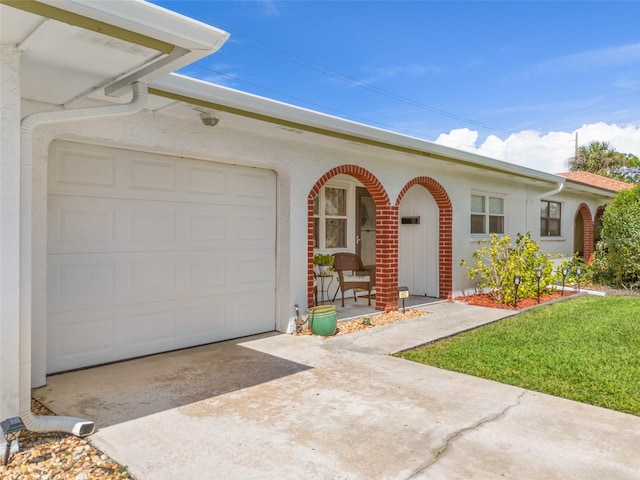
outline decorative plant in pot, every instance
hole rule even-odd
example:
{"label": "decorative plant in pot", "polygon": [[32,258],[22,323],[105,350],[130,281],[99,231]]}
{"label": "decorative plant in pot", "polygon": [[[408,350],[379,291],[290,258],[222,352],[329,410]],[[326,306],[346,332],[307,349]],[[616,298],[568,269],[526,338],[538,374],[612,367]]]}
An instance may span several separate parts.
{"label": "decorative plant in pot", "polygon": [[325,254],[319,253],[314,256],[313,261],[314,265],[318,266],[319,271],[320,275],[324,275],[326,272],[332,268],[334,261],[334,257],[329,254]]}

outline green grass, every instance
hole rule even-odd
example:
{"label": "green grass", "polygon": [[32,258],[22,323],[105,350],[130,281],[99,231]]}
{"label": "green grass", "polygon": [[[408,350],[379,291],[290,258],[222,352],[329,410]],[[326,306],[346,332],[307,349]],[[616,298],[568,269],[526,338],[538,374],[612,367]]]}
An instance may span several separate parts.
{"label": "green grass", "polygon": [[640,297],[583,297],[544,307],[537,308],[523,314],[413,350],[401,353],[396,356],[421,363],[489,379],[549,394],[640,416]]}

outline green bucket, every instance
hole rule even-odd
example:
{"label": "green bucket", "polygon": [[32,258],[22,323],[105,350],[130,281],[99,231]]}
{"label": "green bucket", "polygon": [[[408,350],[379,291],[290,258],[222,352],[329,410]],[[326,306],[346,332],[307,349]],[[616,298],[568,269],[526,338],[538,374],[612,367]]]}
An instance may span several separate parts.
{"label": "green bucket", "polygon": [[335,334],[337,326],[336,306],[331,305],[319,306],[313,307],[308,310],[309,316],[309,325],[313,334],[323,336],[331,336]]}

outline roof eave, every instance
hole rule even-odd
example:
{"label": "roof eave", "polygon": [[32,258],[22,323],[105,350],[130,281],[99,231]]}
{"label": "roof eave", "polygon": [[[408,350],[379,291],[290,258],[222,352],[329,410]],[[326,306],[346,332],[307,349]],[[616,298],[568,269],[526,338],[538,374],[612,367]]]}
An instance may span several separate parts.
{"label": "roof eave", "polygon": [[37,2],[90,18],[172,44],[191,51],[201,51],[202,56],[213,53],[221,47],[229,37],[229,33],[159,6],[140,0],[114,1],[104,1],[100,2],[83,0],[39,0]]}
{"label": "roof eave", "polygon": [[298,129],[363,143],[425,157],[433,158],[484,169],[555,184],[563,183],[566,179],[560,176],[436,144],[425,140],[366,125],[326,114],[303,108],[177,74],[173,74],[154,81],[151,85],[150,93],[181,101],[287,126]]}
{"label": "roof eave", "polygon": [[128,86],[137,81],[148,83],[216,52],[230,36],[227,32],[155,5],[139,0],[118,1],[56,0],[0,0],[0,3],[31,13],[97,32],[156,50],[164,54],[145,65],[125,74],[118,72],[111,82],[102,85],[108,95],[117,96],[129,91]]}
{"label": "roof eave", "polygon": [[573,180],[569,179],[566,179],[565,186],[570,189],[605,197],[612,198],[616,195],[617,191],[609,189],[598,187]]}

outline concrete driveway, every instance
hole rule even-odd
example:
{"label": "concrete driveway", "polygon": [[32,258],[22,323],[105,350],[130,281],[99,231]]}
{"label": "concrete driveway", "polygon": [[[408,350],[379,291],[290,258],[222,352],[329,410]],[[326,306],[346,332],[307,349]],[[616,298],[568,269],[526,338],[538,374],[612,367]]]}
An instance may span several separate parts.
{"label": "concrete driveway", "polygon": [[129,469],[138,480],[189,479],[521,479],[640,479],[640,418],[489,381],[421,365],[386,355],[498,319],[511,312],[442,302],[424,307],[428,314],[422,318],[334,338],[267,334],[50,377],[48,385],[33,394],[56,413],[94,419],[100,430],[90,438],[93,444]]}

